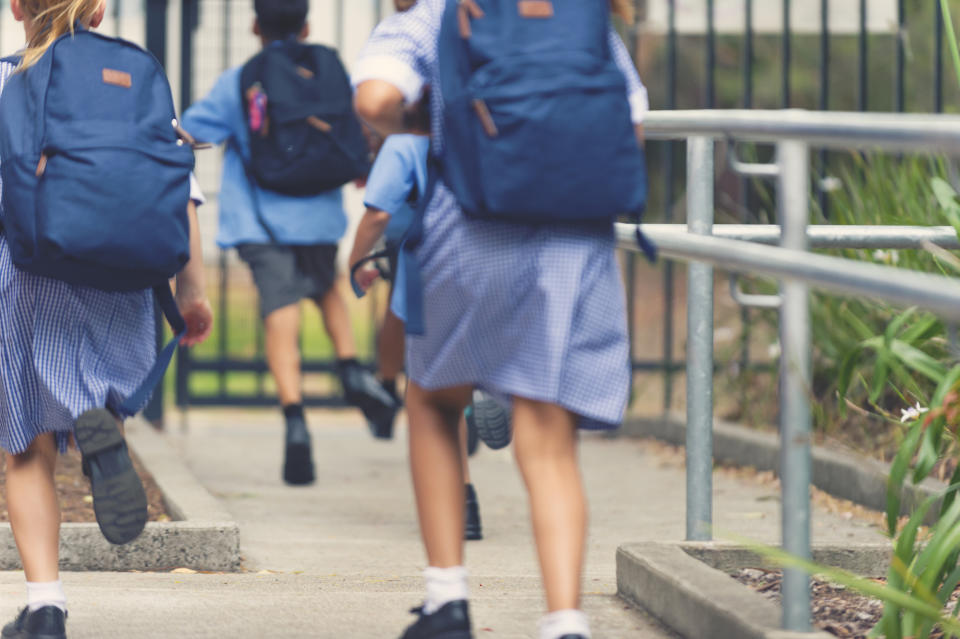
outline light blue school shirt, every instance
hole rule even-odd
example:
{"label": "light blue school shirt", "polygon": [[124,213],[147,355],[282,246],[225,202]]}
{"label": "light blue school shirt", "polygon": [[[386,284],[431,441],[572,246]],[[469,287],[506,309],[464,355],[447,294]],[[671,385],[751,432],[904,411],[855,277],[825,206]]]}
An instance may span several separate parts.
{"label": "light blue school shirt", "polygon": [[394,134],[386,139],[374,163],[367,181],[364,202],[368,208],[374,208],[390,214],[390,221],[385,231],[386,240],[399,243],[414,217],[414,206],[410,202],[410,195],[415,193],[415,200],[423,196],[427,186],[427,160],[430,143],[429,136],[408,134]]}
{"label": "light blue school shirt", "polygon": [[222,73],[207,96],[192,105],[183,115],[182,126],[199,141],[217,144],[226,143],[219,202],[219,227],[217,243],[224,248],[250,243],[270,243],[270,237],[258,220],[251,190],[256,189],[262,215],[280,244],[295,245],[334,244],[344,235],[347,225],[340,188],[312,196],[290,196],[263,189],[249,182],[238,148],[249,161],[249,137],[241,95],[240,77],[241,66]]}

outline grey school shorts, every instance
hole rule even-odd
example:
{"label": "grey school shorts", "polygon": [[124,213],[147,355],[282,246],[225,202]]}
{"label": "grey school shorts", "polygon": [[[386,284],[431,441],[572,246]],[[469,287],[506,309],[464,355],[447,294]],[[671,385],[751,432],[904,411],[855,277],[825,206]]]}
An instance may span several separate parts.
{"label": "grey school shorts", "polygon": [[266,244],[245,244],[237,247],[240,258],[250,266],[259,295],[261,316],[265,317],[276,310],[296,303],[305,298],[320,300],[331,288],[335,282],[337,245],[328,244],[301,246]]}

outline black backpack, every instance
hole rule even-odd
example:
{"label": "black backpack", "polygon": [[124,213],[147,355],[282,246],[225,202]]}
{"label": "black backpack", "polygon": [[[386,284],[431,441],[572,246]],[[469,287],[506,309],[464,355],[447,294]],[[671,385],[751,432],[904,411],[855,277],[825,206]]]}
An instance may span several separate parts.
{"label": "black backpack", "polygon": [[259,185],[266,189],[294,196],[314,195],[337,188],[352,180],[366,176],[369,170],[367,145],[352,105],[353,94],[347,74],[335,49],[288,40],[267,47],[245,64],[241,72],[241,91],[250,139],[250,172]]}

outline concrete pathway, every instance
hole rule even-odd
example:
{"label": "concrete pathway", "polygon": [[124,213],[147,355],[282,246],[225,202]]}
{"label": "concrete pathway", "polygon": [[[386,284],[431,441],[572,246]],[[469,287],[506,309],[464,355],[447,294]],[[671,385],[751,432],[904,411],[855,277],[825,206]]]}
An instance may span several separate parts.
{"label": "concrete pathway", "polygon": [[[424,559],[418,536],[405,452],[405,432],[401,429],[395,442],[373,442],[358,416],[350,411],[320,411],[309,414],[319,478],[315,486],[293,489],[280,482],[282,420],[275,411],[194,411],[189,414],[185,431],[174,419],[169,435],[201,482],[222,502],[240,525],[246,574],[68,573],[63,576],[71,603],[70,638],[267,637],[394,638],[412,618],[406,610],[420,602]],[[583,438],[582,459],[591,506],[591,533],[584,588],[597,639],[628,637],[663,639],[671,636],[646,615],[628,608],[616,597],[614,552],[625,541],[681,539],[684,531],[684,477],[682,469],[664,461],[639,442],[588,435]],[[509,452],[482,449],[470,462],[479,495],[486,539],[467,546],[477,637],[532,638],[543,605],[522,484]],[[716,482],[718,528],[772,542],[778,538],[779,505],[773,488],[718,475]],[[813,520],[815,541],[877,541],[879,533],[865,523],[818,512]],[[0,573],[0,619],[11,618],[24,599],[21,573]]]}

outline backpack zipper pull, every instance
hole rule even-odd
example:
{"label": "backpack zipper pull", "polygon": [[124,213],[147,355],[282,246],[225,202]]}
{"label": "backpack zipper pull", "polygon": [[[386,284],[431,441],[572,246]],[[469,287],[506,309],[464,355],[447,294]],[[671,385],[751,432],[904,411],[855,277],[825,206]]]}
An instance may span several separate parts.
{"label": "backpack zipper pull", "polygon": [[491,138],[496,138],[499,134],[498,130],[487,105],[485,101],[481,99],[473,99],[473,105],[474,109],[486,134]]}
{"label": "backpack zipper pull", "polygon": [[36,170],[35,174],[38,178],[43,176],[45,172],[48,160],[48,156],[44,152],[40,157]]}
{"label": "backpack zipper pull", "polygon": [[468,39],[472,36],[471,19],[477,19],[482,18],[486,15],[475,0],[458,0],[458,17],[460,34],[463,39]]}

